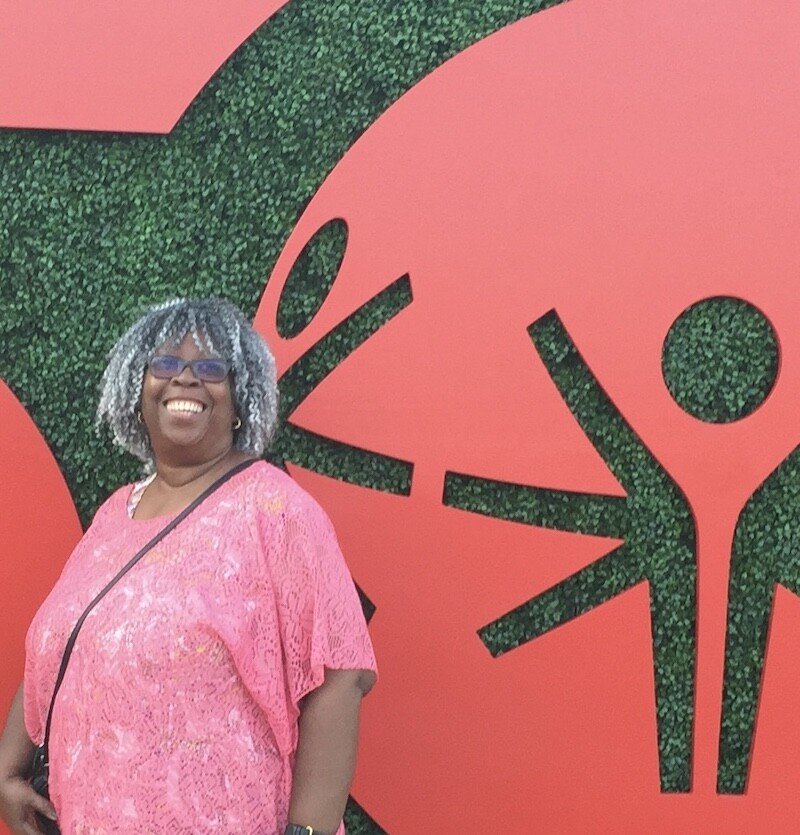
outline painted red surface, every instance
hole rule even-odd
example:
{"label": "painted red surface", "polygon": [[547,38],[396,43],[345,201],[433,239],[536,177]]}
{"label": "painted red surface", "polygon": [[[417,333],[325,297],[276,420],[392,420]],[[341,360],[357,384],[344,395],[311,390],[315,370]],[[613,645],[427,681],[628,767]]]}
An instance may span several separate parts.
{"label": "painted red surface", "polygon": [[[411,497],[386,496],[296,469],[294,474],[331,510],[356,578],[378,607],[371,626],[381,667],[381,682],[366,702],[356,797],[391,833],[417,833],[435,821],[444,833],[537,830],[543,832],[793,832],[800,812],[800,664],[800,601],[785,591],[777,596],[748,795],[740,798],[715,795],[730,546],[737,514],[754,489],[799,442],[800,361],[798,112],[800,9],[786,2],[762,9],[731,3],[572,2],[523,21],[480,43],[421,82],[384,115],[343,158],[299,222],[268,284],[256,321],[278,351],[283,368],[374,293],[408,270],[415,302],[333,372],[296,412],[296,423],[336,439],[415,462]],[[496,660],[489,655],[475,631],[609,550],[610,540],[539,530],[467,514],[441,505],[444,472],[451,470],[540,486],[621,495],[621,490],[564,405],[532,346],[525,328],[553,306],[620,411],[687,494],[696,516],[699,546],[698,660],[693,792],[675,796],[659,794],[648,600],[644,585]],[[715,294],[741,296],[764,311],[781,339],[782,363],[775,389],[764,405],[745,420],[722,426],[703,423],[682,411],[669,396],[660,372],[662,341],[675,318],[692,303]],[[287,342],[276,337],[275,312],[283,280],[306,241],[323,222],[339,215],[348,221],[351,239],[337,284],[308,331]]]}
{"label": "painted red surface", "polygon": [[0,127],[45,128],[167,133],[220,65],[254,30],[284,4],[287,0],[198,0],[171,2],[160,0],[132,0],[122,3],[94,0],[17,2],[4,3],[0,15]]}
{"label": "painted red surface", "polygon": [[[796,414],[800,385],[797,277],[800,264],[800,167],[797,160],[800,8],[783,0],[766,8],[743,3],[639,0],[574,1],[516,24],[473,47],[424,80],[377,121],[337,166],[294,230],[263,298],[256,323],[275,346],[282,369],[366,299],[408,270],[415,302],[330,375],[294,415],[298,424],[337,439],[415,462],[412,496],[389,496],[293,469],[331,513],[356,578],[378,607],[372,626],[382,679],[366,702],[355,797],[392,834],[439,831],[477,833],[530,827],[542,832],[790,832],[800,816],[800,673],[795,648],[800,632],[800,600],[781,591],[773,621],[749,790],[745,797],[719,797],[715,791],[729,553],[737,513],[756,487],[800,440]],[[502,658],[491,659],[475,630],[609,550],[609,541],[513,525],[441,507],[443,475],[447,469],[553,488],[621,495],[620,488],[565,408],[534,351],[525,328],[553,305],[611,398],[688,496],[697,518],[699,549],[698,668],[693,792],[675,797],[659,794],[647,591],[644,585]],[[782,365],[773,394],[751,417],[725,426],[702,424],[675,405],[660,378],[661,344],[670,324],[689,304],[712,295],[739,295],[767,314],[781,341]],[[351,237],[339,280],[315,321],[294,340],[279,340],[273,323],[281,286],[296,255],[324,220],[346,217]],[[85,64],[80,115],[83,126],[108,126],[102,98],[94,118],[88,91],[100,65]],[[72,105],[51,98],[52,126],[65,126]],[[199,69],[175,114],[202,81]]]}
{"label": "painted red surface", "polygon": [[36,610],[55,582],[67,557],[81,535],[80,523],[67,486],[53,456],[33,422],[5,383],[0,381],[0,508],[0,542],[3,548],[0,563],[0,634],[2,638],[2,664],[0,668],[0,708],[3,718],[22,679],[24,656],[24,639],[27,627]]}

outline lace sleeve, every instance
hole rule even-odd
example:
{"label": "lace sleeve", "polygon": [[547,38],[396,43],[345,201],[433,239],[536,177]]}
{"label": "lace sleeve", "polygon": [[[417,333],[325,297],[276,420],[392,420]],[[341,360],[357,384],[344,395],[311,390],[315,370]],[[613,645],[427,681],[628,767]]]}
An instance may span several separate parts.
{"label": "lace sleeve", "polygon": [[[24,688],[23,706],[25,727],[31,740],[38,745],[43,740],[45,723],[52,695],[52,682],[48,679],[46,684],[42,682],[42,660],[39,656],[43,648],[33,640],[37,630],[35,625],[39,616],[38,611],[28,628],[25,641]],[[121,488],[106,499],[96,511],[91,523],[62,567],[57,585],[66,574],[71,564],[79,559],[91,545],[97,534],[97,528],[102,525],[108,513],[113,512],[116,502],[120,501],[125,488]],[[55,663],[60,667],[61,655],[59,651]]]}
{"label": "lace sleeve", "polygon": [[357,592],[347,567],[330,520],[320,506],[308,494],[303,494],[297,503],[285,509],[279,526],[280,533],[272,549],[271,574],[276,600],[277,616],[290,696],[295,706],[305,694],[321,685],[324,679],[324,668],[376,670],[375,658]]}

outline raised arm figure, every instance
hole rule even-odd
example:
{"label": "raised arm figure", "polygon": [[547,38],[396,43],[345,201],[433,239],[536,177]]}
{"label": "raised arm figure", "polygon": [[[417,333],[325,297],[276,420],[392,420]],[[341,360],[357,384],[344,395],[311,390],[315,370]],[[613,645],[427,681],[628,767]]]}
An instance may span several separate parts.
{"label": "raised arm figure", "polygon": [[495,657],[540,636],[645,581],[649,583],[661,789],[665,792],[686,792],[690,790],[693,704],[694,700],[696,569],[695,523],[685,495],[628,424],[583,359],[555,310],[551,310],[528,327],[536,350],[569,409],[628,495],[624,498],[555,490],[506,483],[457,473],[446,474],[445,504],[541,527],[619,538],[625,542],[583,569],[482,628],[478,635]]}

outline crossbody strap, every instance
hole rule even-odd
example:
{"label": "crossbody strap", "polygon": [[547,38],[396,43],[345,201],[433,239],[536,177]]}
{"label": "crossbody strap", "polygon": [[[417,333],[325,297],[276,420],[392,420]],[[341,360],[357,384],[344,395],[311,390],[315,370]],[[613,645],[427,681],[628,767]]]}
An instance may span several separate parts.
{"label": "crossbody strap", "polygon": [[139,550],[134,556],[107,584],[88,605],[78,620],[69,637],[62,658],[47,717],[44,740],[41,749],[44,763],[49,765],[49,741],[54,704],[65,674],[66,669],[78,634],[87,616],[111,589],[135,564],[205,500],[228,480],[260,459],[250,459],[231,468],[204,491]]}

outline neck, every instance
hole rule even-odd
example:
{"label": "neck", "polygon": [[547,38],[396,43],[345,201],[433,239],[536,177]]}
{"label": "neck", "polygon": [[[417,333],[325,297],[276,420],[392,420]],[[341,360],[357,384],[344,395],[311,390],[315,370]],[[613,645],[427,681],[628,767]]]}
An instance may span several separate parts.
{"label": "neck", "polygon": [[245,457],[231,446],[226,449],[217,456],[203,462],[185,464],[156,459],[156,465],[157,481],[167,488],[179,489],[201,479],[218,470],[223,471],[227,469],[226,464],[232,466]]}

